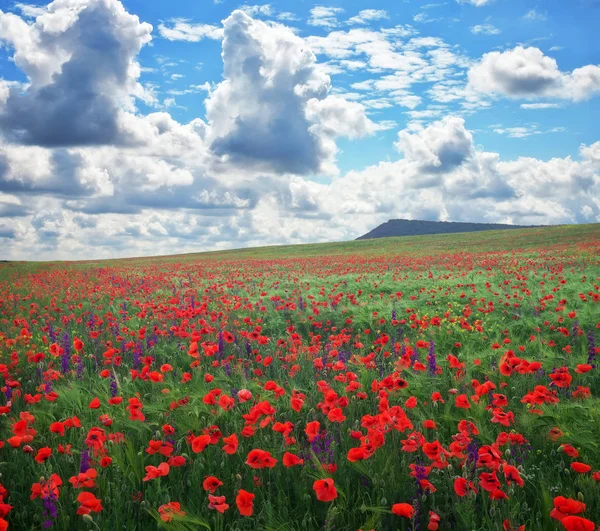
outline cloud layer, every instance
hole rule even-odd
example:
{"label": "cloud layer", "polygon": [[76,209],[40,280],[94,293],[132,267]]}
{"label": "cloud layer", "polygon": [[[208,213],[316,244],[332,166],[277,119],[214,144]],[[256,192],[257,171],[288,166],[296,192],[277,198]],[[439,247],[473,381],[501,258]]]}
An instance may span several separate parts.
{"label": "cloud layer", "polygon": [[[279,243],[352,239],[392,217],[541,224],[600,221],[600,142],[582,145],[577,156],[544,160],[527,157],[505,160],[475,143],[480,133],[469,129],[470,113],[500,98],[524,100],[523,110],[546,109],[593,97],[600,88],[599,66],[589,65],[566,72],[537,48],[523,47],[491,52],[475,60],[440,38],[420,36],[414,27],[393,25],[382,10],[367,9],[353,15],[338,8],[314,7],[309,23],[325,35],[303,37],[286,25],[258,17],[292,18],[261,6],[247,6],[232,13],[218,26],[176,18],[160,24],[157,31],[128,12],[118,0],[56,0],[46,7],[17,14],[0,12],[0,38],[27,81],[0,80],[0,244],[3,258],[78,258],[147,255]],[[148,85],[140,83],[139,53],[154,37],[196,43],[205,39],[221,41],[223,72],[220,82],[172,90],[171,98],[184,94],[204,99],[206,113],[183,124],[172,117]],[[356,139],[377,135],[391,127],[397,131],[394,157],[358,170],[340,172],[337,161],[341,147],[352,151]],[[547,132],[535,126],[496,127],[496,131],[514,138]],[[406,117],[404,126],[378,119],[378,111],[398,106]],[[364,70],[371,76],[340,90],[334,78]],[[429,104],[410,90],[415,83],[427,86]],[[463,1],[480,8],[487,0]],[[138,109],[144,104],[155,109],[145,114]],[[454,102],[461,112],[448,110]]]}

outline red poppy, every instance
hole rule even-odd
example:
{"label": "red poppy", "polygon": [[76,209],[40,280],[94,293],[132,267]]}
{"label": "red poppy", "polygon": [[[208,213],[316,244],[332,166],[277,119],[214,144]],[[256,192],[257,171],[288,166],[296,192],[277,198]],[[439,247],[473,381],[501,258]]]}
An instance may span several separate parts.
{"label": "red poppy", "polygon": [[457,408],[469,409],[470,405],[469,400],[466,394],[461,394],[456,396],[455,404]]}
{"label": "red poppy", "polygon": [[223,483],[217,478],[213,476],[209,476],[205,478],[203,482],[203,486],[204,490],[208,491],[212,494],[215,492],[218,487],[223,485]]}
{"label": "red poppy", "polygon": [[179,502],[169,502],[169,503],[161,505],[158,510],[159,513],[162,520],[167,523],[171,522],[173,520],[173,516],[177,516],[180,517],[185,516],[186,513],[181,510],[181,506]]}
{"label": "red poppy", "polygon": [[324,479],[316,480],[313,485],[313,490],[315,491],[318,501],[329,502],[337,498],[338,494],[333,479],[328,478]]}
{"label": "red poppy", "polygon": [[208,495],[209,503],[208,507],[211,509],[214,509],[223,514],[230,506],[226,503],[226,496],[218,496]]}
{"label": "red poppy", "polygon": [[38,463],[42,463],[48,459],[52,454],[52,449],[48,447],[43,447],[38,450],[36,457],[35,455],[35,459]]}
{"label": "red poppy", "polygon": [[166,462],[162,462],[158,467],[152,466],[145,466],[146,474],[142,481],[147,481],[169,475],[170,467]]}
{"label": "red poppy", "polygon": [[77,511],[77,515],[86,515],[92,512],[100,512],[102,509],[101,500],[96,498],[92,493],[86,492],[82,492],[77,496],[77,501],[80,505]]}
{"label": "red poppy", "polygon": [[578,462],[572,462],[570,466],[575,472],[583,474],[588,472],[591,470],[591,466],[584,463]]}
{"label": "red poppy", "polygon": [[308,441],[311,442],[316,438],[319,432],[320,427],[320,423],[317,421],[313,421],[306,424],[305,431],[308,437]]}
{"label": "red poppy", "polygon": [[568,531],[595,531],[596,527],[594,522],[584,518],[575,516],[566,516],[561,522],[564,528]]}
{"label": "red poppy", "polygon": [[298,457],[298,456],[288,452],[285,452],[285,453],[282,460],[283,465],[288,468],[290,467],[304,464],[304,460]]}
{"label": "red poppy", "polygon": [[414,510],[413,506],[407,503],[397,503],[392,506],[392,513],[398,516],[410,519],[414,516]]}
{"label": "red poppy", "polygon": [[236,497],[236,504],[241,515],[247,517],[252,516],[253,512],[253,502],[255,495],[247,491],[240,489]]}
{"label": "red poppy", "polygon": [[226,444],[222,448],[224,452],[230,455],[236,453],[239,443],[236,434],[233,434],[228,437],[224,437],[222,441]]}
{"label": "red poppy", "polygon": [[245,463],[252,468],[256,469],[269,468],[273,468],[278,461],[271,456],[270,452],[257,449],[253,449],[248,453],[247,459]]}
{"label": "red poppy", "polygon": [[192,451],[195,453],[201,453],[206,447],[210,443],[211,437],[208,435],[200,435],[193,438],[192,443]]}

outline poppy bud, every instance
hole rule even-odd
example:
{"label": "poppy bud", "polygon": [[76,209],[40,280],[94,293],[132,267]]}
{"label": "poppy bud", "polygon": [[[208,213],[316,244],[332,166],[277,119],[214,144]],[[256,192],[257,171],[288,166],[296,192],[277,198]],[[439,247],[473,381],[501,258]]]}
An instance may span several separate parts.
{"label": "poppy bud", "polygon": [[237,475],[236,473],[236,479],[237,481],[241,481],[242,480],[242,476],[238,473]]}
{"label": "poppy bud", "polygon": [[511,456],[511,452],[510,448],[509,448],[505,450],[504,454],[507,456]]}
{"label": "poppy bud", "polygon": [[386,504],[388,503],[386,498],[384,497],[383,497],[380,502],[382,506],[388,505]]}
{"label": "poppy bud", "polygon": [[584,497],[583,493],[579,491],[577,494],[577,497],[580,502],[584,502]]}
{"label": "poppy bud", "polygon": [[83,520],[87,522],[88,524],[93,525],[94,523],[93,518],[88,514],[83,514],[82,516]]}

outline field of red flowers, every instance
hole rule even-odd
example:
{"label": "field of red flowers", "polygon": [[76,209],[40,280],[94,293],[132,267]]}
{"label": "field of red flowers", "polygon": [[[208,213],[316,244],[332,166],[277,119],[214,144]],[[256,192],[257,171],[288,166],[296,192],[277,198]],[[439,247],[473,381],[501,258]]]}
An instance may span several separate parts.
{"label": "field of red flowers", "polygon": [[421,238],[402,245],[398,240],[263,250],[251,254],[221,253],[172,258],[80,263],[10,264],[0,265],[0,529],[115,530],[187,529],[242,530],[595,530],[600,522],[600,380],[596,361],[600,352],[600,225],[572,229]]}

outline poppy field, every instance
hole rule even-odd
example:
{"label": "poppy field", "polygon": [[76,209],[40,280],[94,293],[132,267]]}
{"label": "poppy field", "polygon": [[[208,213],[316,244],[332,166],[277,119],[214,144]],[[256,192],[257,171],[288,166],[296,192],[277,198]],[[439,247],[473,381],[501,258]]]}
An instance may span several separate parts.
{"label": "poppy field", "polygon": [[4,263],[0,272],[0,529],[198,530],[544,530],[593,531],[600,525],[600,314],[600,224],[565,227],[281,247],[104,262]]}

